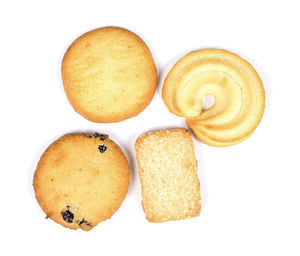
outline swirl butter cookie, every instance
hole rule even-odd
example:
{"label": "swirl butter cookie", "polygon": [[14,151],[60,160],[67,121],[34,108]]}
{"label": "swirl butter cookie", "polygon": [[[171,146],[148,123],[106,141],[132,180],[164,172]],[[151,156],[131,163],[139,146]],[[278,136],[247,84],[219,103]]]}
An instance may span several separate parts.
{"label": "swirl butter cookie", "polygon": [[[188,125],[194,132],[198,139],[209,145],[220,147],[228,146],[236,144],[244,140],[250,136],[259,124],[264,112],[265,102],[265,95],[263,85],[259,76],[251,64],[239,56],[226,50],[214,49],[205,49],[193,52],[185,56],[175,64],[167,76],[164,82],[162,96],[165,104],[172,113],[185,118]],[[212,95],[215,100],[214,106],[206,110],[203,109],[203,99],[208,95]]]}
{"label": "swirl butter cookie", "polygon": [[62,65],[61,69],[64,88],[69,101],[73,107],[75,111],[90,121],[103,123],[110,122],[118,122],[137,115],[145,109],[153,98],[157,83],[157,71],[153,58],[149,49],[143,40],[131,31],[117,27],[104,27],[85,33],[73,42],[66,52],[62,61]]}
{"label": "swirl butter cookie", "polygon": [[110,218],[119,208],[125,197],[128,190],[130,174],[129,167],[127,160],[121,149],[114,142],[109,139],[107,135],[95,133],[94,135],[86,134],[68,134],[63,136],[50,145],[41,157],[36,169],[33,182],[36,199],[47,217],[64,226],[72,229],[76,229],[80,228],[87,231],[93,228],[100,222]]}

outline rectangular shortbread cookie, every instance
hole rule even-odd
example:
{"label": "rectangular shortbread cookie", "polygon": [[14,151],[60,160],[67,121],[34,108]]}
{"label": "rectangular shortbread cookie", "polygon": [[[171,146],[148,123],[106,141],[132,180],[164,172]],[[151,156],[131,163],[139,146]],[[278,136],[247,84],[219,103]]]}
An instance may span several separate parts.
{"label": "rectangular shortbread cookie", "polygon": [[173,220],[178,220],[198,216],[201,210],[200,197],[200,183],[197,174],[197,161],[195,157],[193,143],[191,135],[189,131],[185,129],[171,129],[152,132],[140,136],[137,140],[135,145],[139,169],[139,174],[142,190],[142,204],[148,221],[153,222],[163,222]]}

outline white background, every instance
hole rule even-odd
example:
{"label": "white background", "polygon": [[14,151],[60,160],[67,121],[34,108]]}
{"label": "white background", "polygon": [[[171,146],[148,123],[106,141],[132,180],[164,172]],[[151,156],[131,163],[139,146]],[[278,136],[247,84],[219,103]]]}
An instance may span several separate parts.
{"label": "white background", "polygon": [[[27,253],[31,255],[237,255],[300,255],[300,178],[299,151],[300,69],[299,8],[296,1],[162,1],[30,1],[0,1],[0,38],[1,169],[1,200],[0,255],[15,255]],[[199,174],[203,204],[201,215],[193,219],[157,224],[147,222],[141,206],[140,186],[133,145],[138,135],[157,128],[186,127],[184,120],[169,113],[161,98],[161,86],[166,73],[178,59],[190,51],[208,47],[224,48],[239,54],[253,64],[262,78],[266,92],[266,109],[262,122],[250,138],[238,145],[225,148],[209,147],[194,139],[199,167]],[[90,232],[75,231],[64,228],[45,217],[34,197],[32,178],[39,157],[51,142],[66,133],[83,131],[108,133],[125,151],[131,166],[131,184],[126,198],[118,212],[111,219],[101,223]],[[108,25],[114,25],[128,28],[142,37],[152,50],[159,72],[159,83],[154,99],[145,111],[136,117],[120,123],[100,124],[89,122],[73,111],[63,91],[60,73],[60,63],[65,50],[73,40],[86,31]]]}

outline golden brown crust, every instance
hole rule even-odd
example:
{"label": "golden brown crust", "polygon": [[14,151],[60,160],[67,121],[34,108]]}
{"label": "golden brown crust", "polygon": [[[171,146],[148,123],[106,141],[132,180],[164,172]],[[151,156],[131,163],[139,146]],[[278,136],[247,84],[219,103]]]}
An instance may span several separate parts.
{"label": "golden brown crust", "polygon": [[33,183],[36,199],[47,217],[64,226],[72,229],[76,229],[80,228],[87,231],[96,226],[99,222],[110,218],[119,208],[126,195],[128,188],[130,175],[128,162],[122,151],[113,141],[109,140],[108,135],[98,134],[93,135],[81,133],[83,134],[68,134],[63,136],[51,144],[42,155],[36,169],[34,176]]}
{"label": "golden brown crust", "polygon": [[139,169],[139,175],[141,183],[142,195],[142,205],[146,215],[146,219],[151,222],[163,222],[188,218],[198,216],[201,210],[200,183],[197,174],[197,161],[195,157],[193,144],[190,132],[185,129],[169,129],[152,132],[141,135],[137,140],[135,144]]}
{"label": "golden brown crust", "polygon": [[150,50],[142,39],[132,32],[123,28],[115,27],[104,27],[85,33],[74,41],[65,53],[62,63],[62,78],[65,91],[68,98],[75,111],[89,120],[95,122],[118,122],[129,118],[135,116],[144,110],[152,100],[157,84],[157,70]]}
{"label": "golden brown crust", "polygon": [[[164,81],[162,96],[164,101],[170,112],[186,118],[186,122],[196,135],[198,139],[209,145],[214,146],[221,147],[233,145],[239,143],[249,137],[257,127],[263,115],[265,106],[265,94],[262,82],[252,65],[238,55],[228,51],[219,49],[204,49],[187,54],[174,65]],[[203,97],[207,95],[213,95],[215,99],[215,103],[209,110],[202,111]]]}

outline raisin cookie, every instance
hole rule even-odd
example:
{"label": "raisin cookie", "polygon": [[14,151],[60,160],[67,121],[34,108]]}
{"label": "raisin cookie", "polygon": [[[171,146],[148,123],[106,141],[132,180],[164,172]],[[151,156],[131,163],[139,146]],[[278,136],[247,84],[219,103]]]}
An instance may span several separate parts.
{"label": "raisin cookie", "polygon": [[[162,92],[162,96],[165,104],[172,113],[185,118],[188,125],[193,131],[199,140],[209,145],[219,147],[223,147],[236,144],[246,139],[254,132],[261,120],[264,112],[265,104],[265,94],[263,84],[259,76],[252,65],[238,55],[228,51],[219,49],[203,49],[188,54],[178,61],[173,67],[165,79]],[[215,98],[215,104],[207,110],[203,109],[203,99],[209,95]]]}
{"label": "raisin cookie", "polygon": [[75,40],[67,50],[62,61],[62,65],[61,69],[64,88],[69,101],[73,107],[75,111],[90,121],[102,123],[113,122],[118,122],[137,115],[145,109],[153,98],[157,83],[157,70],[151,52],[143,40],[138,36],[132,32],[123,28],[115,27],[104,27],[86,33]]}
{"label": "raisin cookie", "polygon": [[126,158],[119,146],[109,139],[107,135],[95,133],[94,135],[88,134],[68,134],[63,136],[51,144],[42,155],[35,171],[33,183],[36,199],[47,217],[64,226],[72,229],[76,229],[80,228],[87,231],[90,230],[100,222],[110,218],[119,208],[125,197],[128,190],[130,175],[130,169]]}

